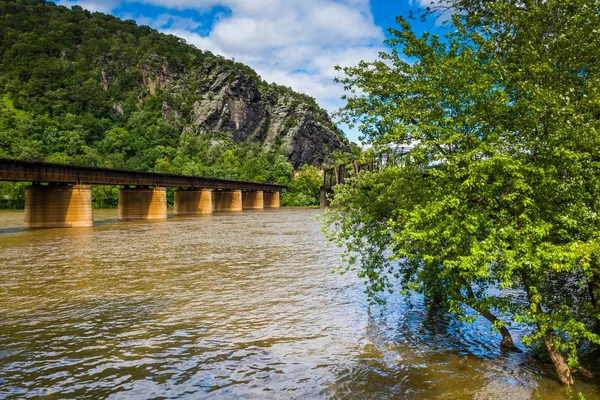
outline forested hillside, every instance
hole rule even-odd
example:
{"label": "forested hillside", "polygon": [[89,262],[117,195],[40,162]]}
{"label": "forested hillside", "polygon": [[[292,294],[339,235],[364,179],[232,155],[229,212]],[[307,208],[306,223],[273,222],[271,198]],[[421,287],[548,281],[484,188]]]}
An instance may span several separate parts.
{"label": "forested hillside", "polygon": [[92,13],[76,6],[71,9],[40,0],[0,0],[0,157],[218,177],[247,180],[287,183],[292,172],[305,164],[320,166],[334,153],[348,151],[347,141],[314,99],[286,88],[264,82],[251,68],[186,44],[184,40],[101,13]]}

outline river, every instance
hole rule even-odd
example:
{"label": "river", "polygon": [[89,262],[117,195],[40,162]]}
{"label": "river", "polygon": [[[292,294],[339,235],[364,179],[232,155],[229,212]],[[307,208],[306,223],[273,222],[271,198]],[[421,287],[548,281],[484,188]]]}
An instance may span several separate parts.
{"label": "river", "polygon": [[[25,398],[130,399],[167,398],[378,399],[504,399],[565,398],[563,387],[556,381],[551,367],[531,359],[528,354],[503,353],[498,347],[499,334],[491,332],[485,319],[468,326],[450,317],[428,313],[418,297],[410,304],[398,294],[389,296],[389,306],[385,311],[368,309],[361,282],[355,276],[332,274],[331,269],[340,263],[339,251],[325,240],[316,217],[321,210],[281,209],[187,218],[175,216],[164,222],[117,222],[115,210],[95,210],[95,228],[22,230],[22,211],[0,211],[0,398],[17,399]],[[579,382],[575,388],[590,399],[599,398],[597,386]],[[518,330],[513,333],[517,339],[524,333]]]}

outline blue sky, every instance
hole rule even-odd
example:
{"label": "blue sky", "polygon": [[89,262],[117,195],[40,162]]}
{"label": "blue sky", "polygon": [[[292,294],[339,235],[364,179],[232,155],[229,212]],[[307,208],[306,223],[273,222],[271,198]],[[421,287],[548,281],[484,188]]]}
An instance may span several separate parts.
{"label": "blue sky", "polygon": [[[387,34],[386,28],[392,26],[396,15],[406,15],[408,11],[429,4],[429,0],[185,0],[57,0],[57,4],[68,6],[79,5],[90,10],[109,13],[124,19],[133,19],[139,24],[148,25],[163,32],[179,36],[197,47],[246,64],[253,68],[267,81],[286,86],[315,97],[320,105],[332,113],[344,105],[341,98],[344,90],[333,81],[336,74],[333,67],[355,65],[361,60],[375,60],[378,52],[385,49],[383,42]],[[359,133],[341,126],[351,140],[356,141]]]}

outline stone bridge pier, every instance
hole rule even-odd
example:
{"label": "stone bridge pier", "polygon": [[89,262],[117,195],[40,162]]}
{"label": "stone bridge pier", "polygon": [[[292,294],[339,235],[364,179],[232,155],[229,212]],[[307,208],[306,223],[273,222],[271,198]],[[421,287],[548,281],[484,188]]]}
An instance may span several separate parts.
{"label": "stone bridge pier", "polygon": [[265,191],[263,197],[264,195],[264,208],[279,208],[280,206],[280,192],[278,191]]}
{"label": "stone bridge pier", "polygon": [[25,188],[25,213],[24,228],[53,228],[76,227],[93,227],[92,197],[91,187],[86,185],[52,184],[46,185],[34,184]]}
{"label": "stone bridge pier", "polygon": [[187,189],[181,188],[175,190],[175,196],[174,211],[175,215],[202,215],[211,214],[213,211],[213,191],[210,189]]}
{"label": "stone bridge pier", "polygon": [[242,190],[214,190],[212,199],[213,203],[213,211],[218,212],[227,212],[242,211],[243,207]]}
{"label": "stone bridge pier", "polygon": [[156,220],[167,219],[167,205],[166,188],[160,187],[156,187],[152,188],[148,187],[139,186],[134,188],[128,187],[119,188],[118,213],[119,220]]}
{"label": "stone bridge pier", "polygon": [[250,209],[248,210],[257,209],[264,209],[264,198],[263,191],[243,191],[242,196],[243,209]]}

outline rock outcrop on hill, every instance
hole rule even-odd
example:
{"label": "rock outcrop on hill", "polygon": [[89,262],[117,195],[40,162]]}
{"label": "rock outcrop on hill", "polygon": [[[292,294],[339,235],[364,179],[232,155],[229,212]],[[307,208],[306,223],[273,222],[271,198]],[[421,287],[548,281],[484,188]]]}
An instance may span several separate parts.
{"label": "rock outcrop on hill", "polygon": [[[194,101],[191,116],[185,128],[189,133],[201,134],[206,131],[217,132],[230,132],[235,141],[257,141],[262,143],[265,148],[284,150],[295,167],[305,164],[321,165],[333,151],[348,151],[348,146],[341,133],[334,125],[325,111],[309,103],[296,93],[273,86],[260,87],[255,80],[245,74],[217,64],[208,64],[188,77],[197,84],[196,89],[192,94]],[[165,109],[166,113],[173,111]]]}

